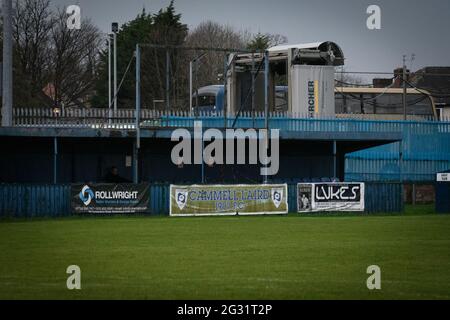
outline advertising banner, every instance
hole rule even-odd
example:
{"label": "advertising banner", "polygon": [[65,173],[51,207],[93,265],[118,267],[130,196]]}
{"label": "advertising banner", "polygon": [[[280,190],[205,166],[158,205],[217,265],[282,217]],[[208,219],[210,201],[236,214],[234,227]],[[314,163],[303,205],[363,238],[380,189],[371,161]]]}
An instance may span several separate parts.
{"label": "advertising banner", "polygon": [[297,186],[297,198],[298,212],[336,211],[364,211],[364,183],[329,182],[331,183],[299,183]]}
{"label": "advertising banner", "polygon": [[437,182],[450,182],[450,173],[437,173]]}
{"label": "advertising banner", "polygon": [[144,212],[148,210],[149,194],[149,188],[148,184],[133,184],[73,184],[71,187],[71,205],[73,213],[109,214],[113,213],[124,214]]}
{"label": "advertising banner", "polygon": [[287,188],[287,184],[279,184],[243,185],[170,185],[170,216],[192,216],[215,215],[230,215],[283,214],[288,213]]}

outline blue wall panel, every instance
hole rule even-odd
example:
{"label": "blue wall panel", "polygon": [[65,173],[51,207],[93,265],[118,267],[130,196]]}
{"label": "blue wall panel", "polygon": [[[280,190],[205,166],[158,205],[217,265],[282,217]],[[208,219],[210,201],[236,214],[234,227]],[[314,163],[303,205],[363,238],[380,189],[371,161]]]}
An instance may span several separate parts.
{"label": "blue wall panel", "polygon": [[403,195],[403,187],[401,183],[365,183],[365,211],[369,213],[382,212],[390,213],[391,212],[402,212],[404,208]]}
{"label": "blue wall panel", "polygon": [[[70,204],[70,185],[43,185],[21,184],[0,184],[0,217],[28,218],[39,217],[55,217],[68,216],[72,215]],[[367,212],[399,212],[403,210],[402,193],[401,183],[367,183],[365,197]],[[169,197],[170,195],[169,184],[150,184],[150,201],[148,214],[153,215],[169,215]],[[297,212],[297,185],[291,182],[288,186],[288,196],[289,212]]]}
{"label": "blue wall panel", "polygon": [[11,217],[28,218],[48,216],[66,216],[71,214],[70,209],[70,186],[66,185],[45,185],[23,184],[0,184],[0,216],[5,217]]}
{"label": "blue wall panel", "polygon": [[[402,133],[403,141],[375,147],[352,153],[346,155],[345,168],[345,179],[356,181],[393,181],[416,182],[433,182],[435,178],[436,173],[450,169],[450,123],[446,122],[417,122],[409,121],[402,124]],[[403,160],[400,162],[400,150],[403,155]]]}
{"label": "blue wall panel", "polygon": [[169,214],[170,190],[170,184],[150,184],[149,212],[150,214],[167,215]]}

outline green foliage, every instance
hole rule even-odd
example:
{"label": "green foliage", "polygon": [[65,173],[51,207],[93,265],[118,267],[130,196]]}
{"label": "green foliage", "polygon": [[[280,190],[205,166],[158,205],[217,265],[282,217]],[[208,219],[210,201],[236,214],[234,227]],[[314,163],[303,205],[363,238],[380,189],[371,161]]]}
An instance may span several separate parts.
{"label": "green foliage", "polygon": [[266,34],[257,33],[250,41],[247,45],[248,50],[264,50],[269,48],[271,40],[270,35]]}
{"label": "green foliage", "polygon": [[[146,42],[153,27],[153,15],[147,14],[144,9],[135,19],[123,25],[117,35],[117,66],[118,78],[117,82],[118,86],[123,75],[130,60],[134,54],[136,43],[141,43]],[[108,107],[108,46],[101,53],[101,60],[97,75],[96,94],[92,100],[93,107]],[[121,90],[120,98],[129,100],[133,100],[133,91],[134,83],[132,75],[128,75]],[[111,52],[111,64],[113,63],[113,52]],[[111,35],[111,49],[113,49],[113,41]],[[111,77],[114,70],[111,65]],[[111,88],[113,96],[113,88]]]}
{"label": "green foliage", "polygon": [[[181,22],[181,13],[176,15],[173,0],[166,9],[162,9],[156,14],[147,14],[144,10],[133,20],[123,25],[117,35],[118,75],[117,84],[119,85],[128,65],[134,54],[137,43],[138,44],[182,45],[188,31],[187,26]],[[158,92],[164,98],[164,82],[158,81],[161,77],[156,77],[157,74],[164,74],[165,66],[165,50],[153,50],[143,47],[141,53],[141,65],[143,70],[141,79],[142,93],[142,100],[143,106],[151,105],[154,98],[154,92]],[[97,77],[98,77],[96,94],[92,100],[93,107],[108,107],[108,53],[106,48],[101,54],[101,62]],[[124,82],[118,96],[118,107],[133,108],[135,99],[135,91],[134,62],[133,66],[125,77]],[[175,64],[176,60],[175,53],[171,52],[171,62]]]}

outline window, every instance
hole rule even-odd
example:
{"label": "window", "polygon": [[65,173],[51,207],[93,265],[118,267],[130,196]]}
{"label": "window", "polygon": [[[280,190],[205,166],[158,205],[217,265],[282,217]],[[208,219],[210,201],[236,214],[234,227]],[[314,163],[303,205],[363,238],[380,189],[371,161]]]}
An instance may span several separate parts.
{"label": "window", "polygon": [[354,114],[360,114],[362,113],[361,104],[362,106],[361,97],[359,94],[349,93],[345,93],[345,97],[344,102],[345,102],[344,107],[345,113]]}
{"label": "window", "polygon": [[368,114],[374,114],[376,110],[377,103],[376,102],[376,94],[372,94],[366,93],[361,95],[362,97],[362,104],[363,112],[361,113]]}
{"label": "window", "polygon": [[[399,93],[364,93],[364,94],[348,92],[344,93],[336,92],[335,97],[335,107],[336,113],[341,113],[358,114],[362,113],[367,114],[403,114],[403,94]],[[407,113],[410,115],[429,116],[433,115],[432,103],[429,96],[422,94],[407,94]]]}
{"label": "window", "polygon": [[341,93],[336,93],[335,96],[335,112],[339,114],[346,113],[347,113],[346,110],[345,106],[346,102],[345,95]]}
{"label": "window", "polygon": [[276,90],[275,105],[275,110],[278,111],[287,111],[288,107],[288,92],[286,91],[280,90]]}
{"label": "window", "polygon": [[[208,95],[204,94],[206,95],[199,95],[198,98],[198,107],[215,106],[216,104],[216,100],[215,95]],[[193,106],[196,107],[197,105],[197,98],[195,97],[193,97]]]}
{"label": "window", "polygon": [[407,103],[408,107],[407,110],[408,114],[415,115],[424,115],[429,116],[433,115],[433,113],[431,101],[429,97],[425,95],[421,94],[410,94],[408,95],[407,96]]}
{"label": "window", "polygon": [[[403,114],[403,94],[386,94],[377,98],[377,107],[376,112],[382,114]],[[428,96],[420,94],[407,94],[407,114],[412,115],[433,115],[431,100]]]}

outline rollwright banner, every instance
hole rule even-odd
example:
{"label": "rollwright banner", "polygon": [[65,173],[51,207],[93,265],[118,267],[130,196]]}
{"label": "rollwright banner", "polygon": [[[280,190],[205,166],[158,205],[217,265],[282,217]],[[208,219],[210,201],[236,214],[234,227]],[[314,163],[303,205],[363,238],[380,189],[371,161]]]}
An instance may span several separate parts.
{"label": "rollwright banner", "polygon": [[328,183],[299,183],[297,186],[297,204],[298,212],[336,211],[364,211],[365,206],[364,199],[364,183],[352,182],[353,183],[339,182]]}
{"label": "rollwright banner", "polygon": [[284,214],[288,214],[287,189],[287,184],[279,184],[249,185],[242,184],[238,185],[170,185],[170,216],[194,216],[217,215],[231,215]]}
{"label": "rollwright banner", "polygon": [[138,213],[147,211],[149,199],[149,184],[133,184],[71,184],[71,205],[73,213],[90,213],[94,214],[98,213],[107,214],[115,213],[120,214]]}

